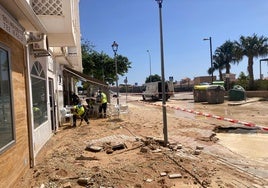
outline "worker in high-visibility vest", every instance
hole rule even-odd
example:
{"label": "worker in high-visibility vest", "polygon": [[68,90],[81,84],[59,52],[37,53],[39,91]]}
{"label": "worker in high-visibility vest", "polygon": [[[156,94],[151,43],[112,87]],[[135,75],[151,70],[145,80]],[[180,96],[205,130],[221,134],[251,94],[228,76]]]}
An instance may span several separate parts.
{"label": "worker in high-visibility vest", "polygon": [[[100,90],[99,91],[98,95],[100,96],[100,100],[99,113],[99,117],[103,117],[106,118],[107,103],[107,97],[105,93]],[[102,113],[103,111],[103,115]]]}
{"label": "worker in high-visibility vest", "polygon": [[76,127],[76,122],[77,118],[80,118],[81,119],[80,126],[82,122],[84,119],[88,125],[89,123],[88,116],[86,106],[82,105],[80,100],[78,104],[74,106],[73,111],[74,111],[73,116],[73,126]]}

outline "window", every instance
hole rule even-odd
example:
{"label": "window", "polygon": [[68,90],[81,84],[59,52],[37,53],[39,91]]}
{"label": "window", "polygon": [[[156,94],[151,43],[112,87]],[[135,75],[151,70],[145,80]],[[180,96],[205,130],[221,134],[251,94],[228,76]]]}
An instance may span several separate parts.
{"label": "window", "polygon": [[34,119],[34,128],[36,128],[40,126],[43,123],[48,120],[47,113],[48,115],[47,108],[47,96],[46,78],[41,64],[37,60],[33,65],[31,72],[31,79],[32,93],[32,97],[33,107],[32,107]]}
{"label": "window", "polygon": [[11,74],[9,56],[9,50],[5,47],[1,45],[0,46],[0,152],[2,151],[15,141],[14,129],[13,114],[13,103],[12,99],[11,82]]}

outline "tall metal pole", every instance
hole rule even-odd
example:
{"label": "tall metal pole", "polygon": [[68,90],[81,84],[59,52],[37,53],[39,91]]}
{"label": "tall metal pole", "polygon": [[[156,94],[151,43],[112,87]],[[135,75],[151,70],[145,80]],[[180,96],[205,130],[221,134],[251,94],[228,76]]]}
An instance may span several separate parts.
{"label": "tall metal pole", "polygon": [[117,95],[117,104],[119,107],[119,95],[118,80],[118,73],[117,60],[116,55],[117,55],[115,51],[114,56],[115,65],[116,73],[116,81]]}
{"label": "tall metal pole", "polygon": [[162,86],[162,101],[163,119],[163,124],[164,142],[164,146],[167,146],[168,142],[167,125],[166,105],[166,100],[165,83],[164,65],[164,57],[163,40],[162,22],[162,0],[156,0],[159,6],[159,11],[160,29],[160,40],[161,58],[161,68]]}
{"label": "tall metal pole", "polygon": [[149,64],[150,68],[149,66],[150,70],[150,77],[149,75],[150,79],[150,82],[152,82],[151,73],[151,57],[150,52],[151,51],[147,50],[149,57]]}
{"label": "tall metal pole", "polygon": [[124,81],[125,82],[126,92],[126,104],[127,102],[127,97],[128,89],[127,82],[128,84],[127,76]]}
{"label": "tall metal pole", "polygon": [[[210,55],[211,69],[213,68],[213,62],[212,49],[212,39],[210,36],[209,38],[205,38],[202,40],[209,40],[210,44]],[[213,81],[213,72],[212,70],[211,79],[211,84]]]}
{"label": "tall metal pole", "polygon": [[116,72],[116,82],[117,96],[117,105],[119,108],[119,95],[118,80],[118,76],[117,61],[117,57],[116,59],[117,54],[118,44],[114,41],[112,45],[112,46],[114,53],[115,70]]}
{"label": "tall metal pole", "polygon": [[259,63],[260,63],[259,67],[260,65],[260,80],[264,79],[263,78],[261,67],[261,62],[264,61],[268,61],[268,58],[264,58],[266,59],[260,59]]}
{"label": "tall metal pole", "polygon": [[[213,63],[212,50],[212,39],[213,38],[209,37],[210,43],[210,54],[211,64],[211,68],[213,68]],[[213,83],[213,72],[212,70],[211,83]]]}

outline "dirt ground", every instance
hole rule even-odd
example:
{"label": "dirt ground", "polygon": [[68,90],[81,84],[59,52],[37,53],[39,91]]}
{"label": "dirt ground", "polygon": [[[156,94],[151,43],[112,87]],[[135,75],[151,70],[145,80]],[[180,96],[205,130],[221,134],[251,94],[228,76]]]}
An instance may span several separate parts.
{"label": "dirt ground", "polygon": [[[167,107],[168,145],[163,147],[163,120],[161,102],[140,102],[137,97],[128,97],[128,113],[122,113],[119,118],[115,116],[104,118],[90,118],[90,126],[84,122],[79,126],[74,128],[67,124],[61,127],[52,137],[38,155],[35,167],[28,170],[18,182],[15,188],[27,187],[40,188],[78,188],[82,187],[103,188],[171,188],[206,187],[219,188],[268,187],[268,160],[259,162],[242,156],[219,144],[215,128],[221,126],[229,126],[230,123],[200,116],[195,116]],[[241,105],[240,110],[235,108],[227,110],[227,114],[239,112],[237,118],[249,117],[248,121],[252,121],[258,117],[266,117],[264,112],[250,111],[250,115],[243,113],[241,109],[249,110]],[[166,103],[171,106],[183,106],[187,108],[193,107],[194,103],[189,103],[190,99],[181,97],[176,100],[170,100]],[[200,104],[194,108],[200,110],[208,109],[209,113],[215,112],[215,105],[204,105]],[[267,123],[267,119],[259,118],[262,123]],[[268,102],[264,101],[260,105],[267,106]]]}

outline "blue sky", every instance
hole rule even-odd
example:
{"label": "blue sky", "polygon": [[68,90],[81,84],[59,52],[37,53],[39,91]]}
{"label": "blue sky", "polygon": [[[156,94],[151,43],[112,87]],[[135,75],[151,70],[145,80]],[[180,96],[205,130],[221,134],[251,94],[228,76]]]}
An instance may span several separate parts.
{"label": "blue sky", "polygon": [[[213,51],[227,40],[239,40],[240,35],[247,36],[252,36],[255,32],[258,36],[262,35],[268,37],[268,0],[163,0],[162,14],[163,30],[164,52],[165,76],[166,80],[171,76],[178,81],[183,78],[188,77],[192,79],[197,76],[207,76],[207,71],[210,66],[210,52],[209,41],[203,41],[204,38],[212,37],[212,47]],[[127,77],[129,84],[143,84],[150,73],[149,49],[151,60],[151,73],[161,75],[159,12],[158,5],[155,0],[80,0],[80,23],[82,38],[90,42],[96,46],[95,49],[99,52],[103,52],[113,57],[113,52],[111,46],[114,40],[119,44],[118,50],[118,54],[125,56],[132,62],[132,67],[126,75],[119,78],[119,84],[123,83],[124,78]],[[232,65],[231,72],[238,75],[242,71],[247,73],[247,58],[246,57],[237,65]],[[256,79],[259,78],[259,59],[254,59],[254,75]],[[268,70],[268,66],[264,61],[262,64],[262,72],[267,78]],[[218,71],[213,74],[218,76]]]}

